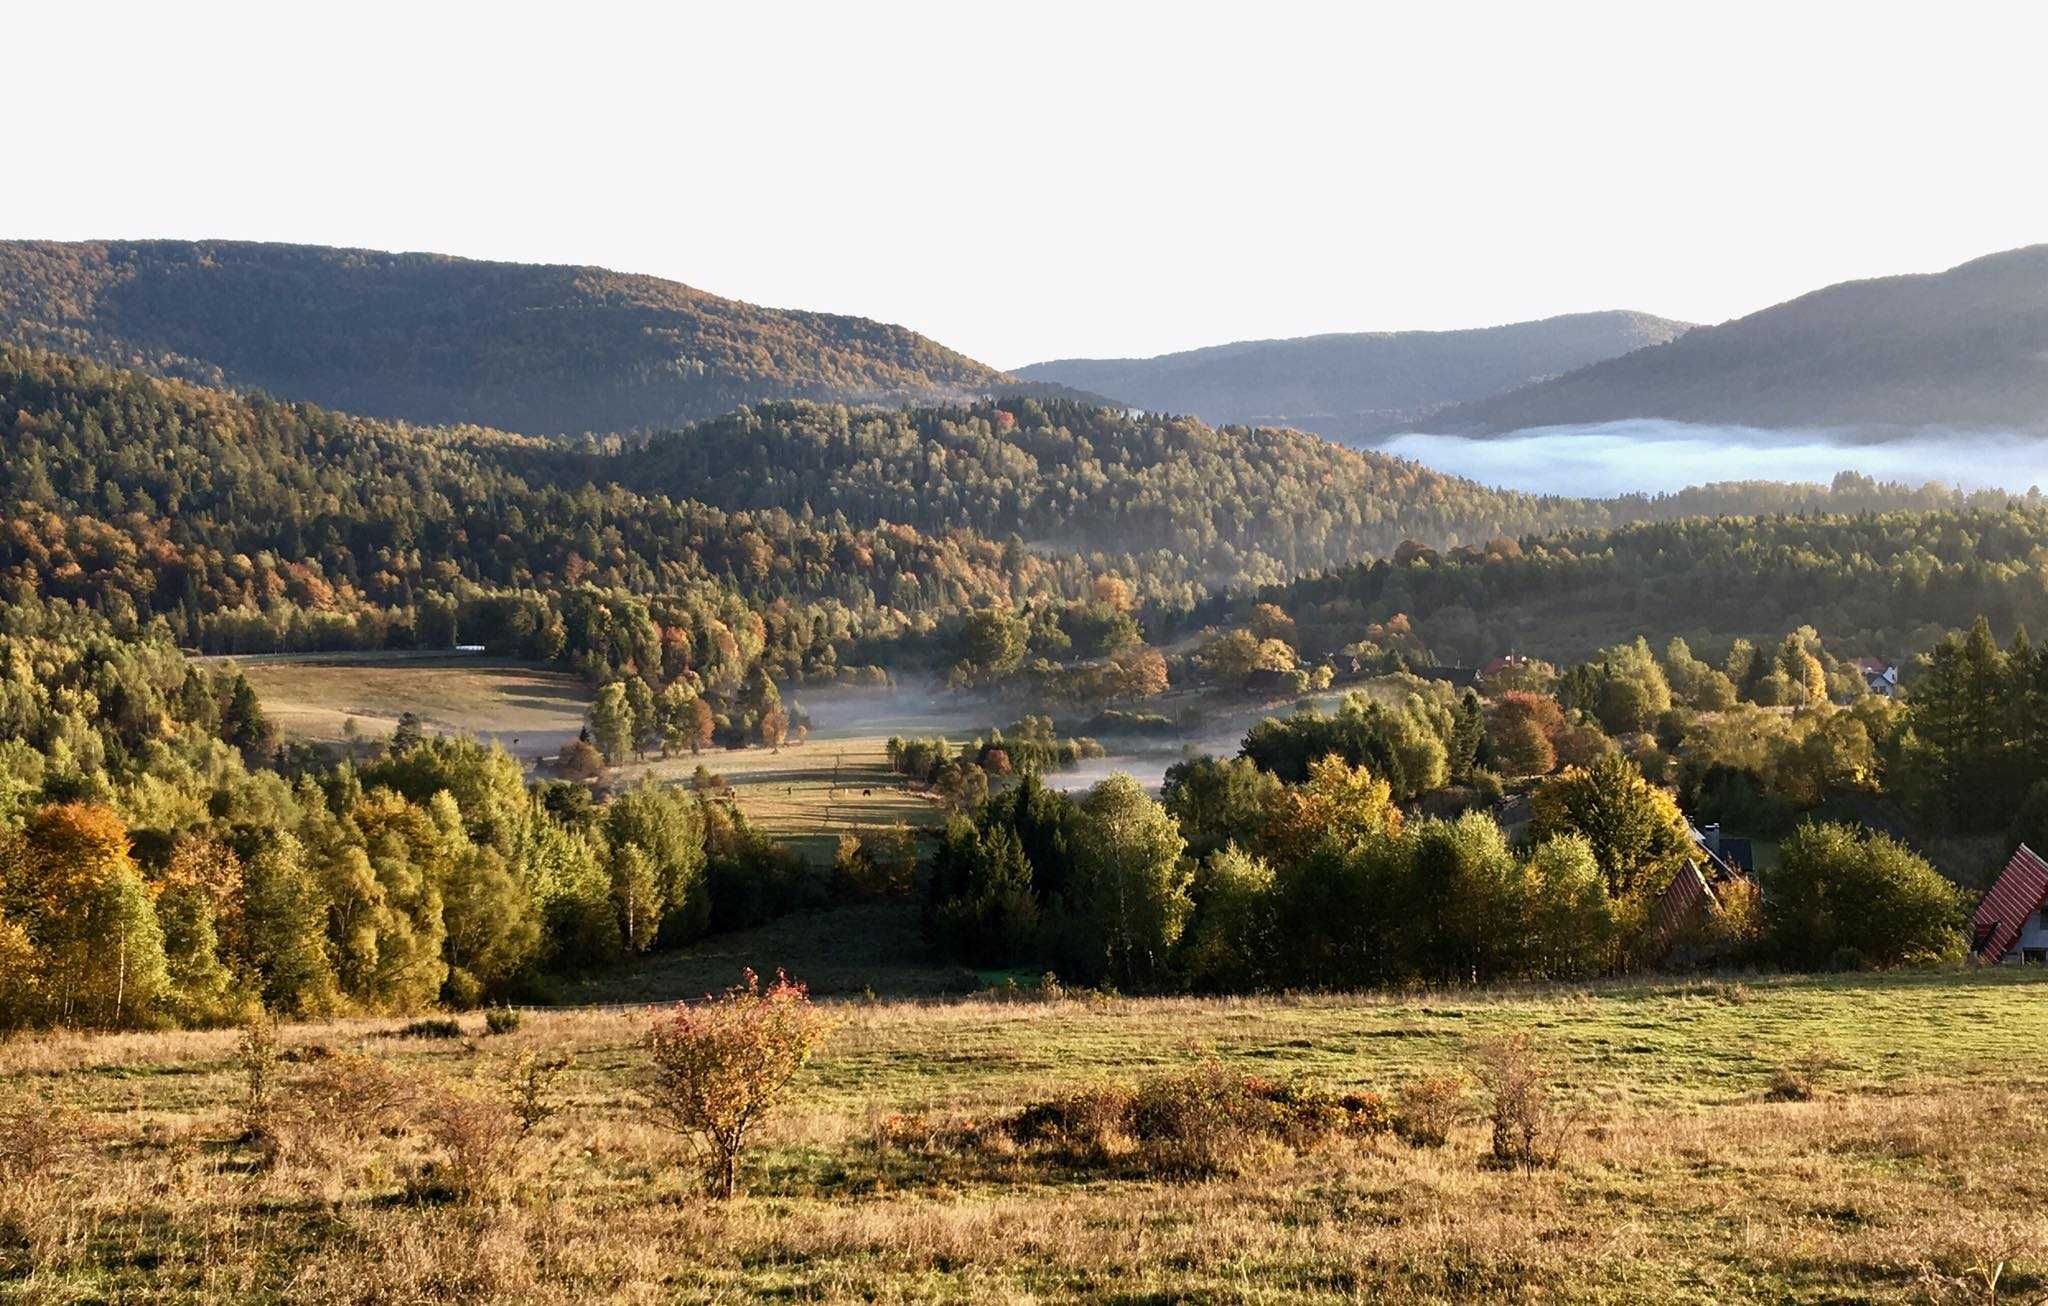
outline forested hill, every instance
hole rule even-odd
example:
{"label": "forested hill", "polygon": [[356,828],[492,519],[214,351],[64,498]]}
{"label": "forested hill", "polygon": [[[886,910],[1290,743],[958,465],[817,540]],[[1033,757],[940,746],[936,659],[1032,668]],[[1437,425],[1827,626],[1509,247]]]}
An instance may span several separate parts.
{"label": "forested hill", "polygon": [[615,480],[638,491],[694,496],[733,510],[783,509],[793,514],[908,523],[927,533],[965,527],[995,540],[1015,536],[1039,551],[1081,550],[1191,600],[1203,584],[1240,589],[1394,552],[1407,540],[1438,548],[1686,516],[1943,506],[1958,497],[1939,487],[1912,489],[1838,477],[1839,488],[1777,483],[1725,483],[1664,495],[1595,500],[1535,496],[1495,489],[1373,451],[1353,451],[1296,431],[1212,426],[1192,417],[1138,416],[1067,402],[1007,400],[966,407],[873,413],[804,403],[777,404],[713,419],[556,475]]}
{"label": "forested hill", "polygon": [[1416,421],[1448,405],[1483,398],[1679,336],[1688,325],[1632,311],[1609,311],[1471,330],[1330,334],[1294,339],[1252,340],[1141,359],[1064,359],[1018,368],[1018,377],[1067,384],[1149,409],[1197,415],[1210,422],[1294,427],[1345,440]]}
{"label": "forested hill", "polygon": [[792,512],[907,523],[929,533],[963,527],[995,539],[1016,536],[1036,550],[1134,555],[1142,571],[1200,587],[1267,582],[1397,547],[1403,540],[1468,541],[1609,520],[1604,506],[1497,491],[1388,456],[1354,453],[1302,432],[1210,426],[1191,417],[1140,416],[1068,402],[1006,400],[967,407],[878,412],[802,403],[767,405],[654,437],[636,450],[583,467],[581,475],[611,479],[640,491],[696,496],[732,509],[780,508]]}
{"label": "forested hill", "polygon": [[558,441],[469,427],[419,428],[173,381],[46,352],[0,345],[0,584],[28,583],[49,596],[86,601],[117,622],[162,614],[180,640],[212,651],[446,645],[458,628],[531,655],[574,659],[593,648],[608,665],[639,656],[612,646],[615,630],[686,627],[719,644],[718,629],[754,628],[761,645],[740,641],[741,667],[766,656],[778,671],[828,672],[854,645],[946,628],[974,608],[1072,602],[1112,573],[1162,621],[1205,606],[1213,587],[1241,590],[1373,556],[1413,554],[1403,543],[1506,549],[1512,539],[1690,514],[1950,506],[1952,494],[1855,483],[1836,488],[1731,484],[1660,499],[1564,500],[1500,492],[1385,456],[1354,453],[1302,433],[1210,427],[1194,419],[1137,418],[1073,403],[1018,399],[895,413],[791,402],[746,410],[647,440]]}
{"label": "forested hill", "polygon": [[1423,425],[1429,431],[1482,433],[1636,418],[1778,427],[1959,428],[2048,433],[2048,244],[1986,256],[1939,274],[1898,276],[1837,284],[1719,326],[1696,328],[1668,344],[1614,358],[1508,394],[1447,409]]}
{"label": "forested hill", "polygon": [[214,652],[449,646],[457,635],[523,656],[565,660],[598,672],[671,656],[647,631],[675,631],[701,667],[710,649],[725,674],[765,661],[777,675],[829,672],[852,643],[926,629],[979,604],[1015,605],[1087,593],[1093,577],[1078,560],[1011,551],[963,531],[935,539],[904,525],[875,529],[797,520],[782,511],[740,512],[564,478],[557,443],[477,429],[404,426],[142,375],[88,361],[0,345],[0,599],[26,588],[92,606],[125,630],[160,615],[180,642]]}
{"label": "forested hill", "polygon": [[1446,661],[1475,664],[1511,650],[1561,661],[1582,658],[1604,645],[1643,634],[1659,644],[1674,634],[1713,648],[1736,636],[1768,640],[1810,623],[1843,649],[1898,660],[1928,648],[1946,632],[1984,615],[2004,637],[2022,625],[2038,635],[2048,628],[2048,595],[2037,562],[2048,553],[2048,499],[1977,494],[1908,511],[1885,510],[1882,489],[1860,478],[1840,482],[1812,514],[1740,518],[1700,516],[1446,551],[1416,550],[1302,579],[1239,600],[1271,602],[1295,618],[1310,645],[1341,646],[1367,625],[1405,613],[1427,646]]}
{"label": "forested hill", "polygon": [[535,434],[627,430],[673,425],[766,399],[797,397],[892,404],[974,396],[1014,385],[1002,374],[902,327],[852,317],[757,307],[656,278],[583,267],[509,264],[437,256],[259,243],[165,241],[61,243],[0,241],[0,337],[188,380],[250,388],[360,414],[430,423],[475,423]]}

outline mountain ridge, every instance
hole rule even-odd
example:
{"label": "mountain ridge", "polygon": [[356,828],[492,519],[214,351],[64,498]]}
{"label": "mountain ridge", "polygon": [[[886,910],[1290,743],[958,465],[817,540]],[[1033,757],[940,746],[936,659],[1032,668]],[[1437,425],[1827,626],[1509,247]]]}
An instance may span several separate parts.
{"label": "mountain ridge", "polygon": [[1534,428],[1644,419],[1780,428],[1847,428],[1873,433],[1943,427],[2048,434],[2048,243],[1984,255],[1940,272],[1902,274],[1832,284],[1728,322],[1696,329],[1667,343],[1594,363],[1558,377],[1438,411],[1420,426],[1434,433],[1487,435]]}
{"label": "mountain ridge", "polygon": [[1013,370],[1017,377],[1074,385],[1149,409],[1190,413],[1212,423],[1294,427],[1341,440],[1360,438],[1438,410],[1682,334],[1690,325],[1633,310],[1605,310],[1494,326],[1441,331],[1347,332],[1236,341],[1147,358],[1050,360]]}
{"label": "mountain ridge", "polygon": [[202,383],[260,390],[368,416],[435,424],[470,423],[539,434],[648,429],[699,420],[750,402],[789,398],[889,405],[960,400],[1023,388],[1004,374],[904,327],[846,315],[759,307],[661,278],[578,265],[506,263],[441,255],[257,242],[112,240],[80,242],[0,241],[0,334],[28,344]]}

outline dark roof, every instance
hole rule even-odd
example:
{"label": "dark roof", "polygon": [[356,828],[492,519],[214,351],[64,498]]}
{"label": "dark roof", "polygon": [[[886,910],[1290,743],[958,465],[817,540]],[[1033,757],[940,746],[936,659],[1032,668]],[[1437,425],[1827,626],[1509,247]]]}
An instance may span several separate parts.
{"label": "dark roof", "polygon": [[1414,674],[1423,679],[1446,682],[1457,688],[1468,688],[1476,685],[1478,673],[1475,669],[1467,667],[1445,666],[1434,666],[1416,669]]}

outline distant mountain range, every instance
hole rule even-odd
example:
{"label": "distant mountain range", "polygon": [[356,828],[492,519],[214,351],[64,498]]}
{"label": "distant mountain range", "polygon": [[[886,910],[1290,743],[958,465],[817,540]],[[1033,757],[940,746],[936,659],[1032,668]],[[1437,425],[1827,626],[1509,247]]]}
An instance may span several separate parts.
{"label": "distant mountain range", "polygon": [[1643,418],[1780,428],[1850,428],[1869,436],[1929,426],[2048,434],[2048,244],[1983,257],[1938,274],[1905,275],[1833,285],[1722,325],[1697,328],[1665,343],[1579,368],[1563,376],[1441,410],[1419,425],[1431,432],[1482,434]]}
{"label": "distant mountain range", "polygon": [[1833,427],[1871,436],[1929,426],[2048,434],[2048,245],[1995,254],[1943,272],[1839,284],[1718,326],[1698,327],[1633,311],[1598,312],[1475,330],[1331,335],[1234,343],[1142,360],[1056,360],[1005,374],[904,327],[841,315],[757,307],[661,279],[588,267],[495,263],[432,255],[224,241],[0,242],[0,338],[180,379],[253,390],[370,416],[433,424],[471,423],[532,434],[663,430],[723,414],[739,406],[794,399],[901,408],[1024,394],[1193,415],[1213,424],[1296,428],[1354,444],[1405,430],[1475,435],[1636,419],[1779,428]]}
{"label": "distant mountain range", "polygon": [[1066,384],[1148,409],[1196,415],[1212,423],[1293,427],[1341,440],[1415,426],[1446,407],[1494,396],[1583,366],[1677,338],[1690,329],[1687,324],[1632,311],[1608,311],[1469,330],[1337,334],[1233,343],[1144,359],[1065,359],[1017,368],[1019,378]]}
{"label": "distant mountain range", "polygon": [[585,267],[496,263],[441,256],[260,243],[159,241],[69,243],[0,241],[0,337],[201,383],[251,388],[366,415],[433,423],[474,423],[535,434],[669,427],[763,400],[796,398],[895,405],[957,400],[1032,388],[906,328],[848,316],[757,307],[661,279]]}

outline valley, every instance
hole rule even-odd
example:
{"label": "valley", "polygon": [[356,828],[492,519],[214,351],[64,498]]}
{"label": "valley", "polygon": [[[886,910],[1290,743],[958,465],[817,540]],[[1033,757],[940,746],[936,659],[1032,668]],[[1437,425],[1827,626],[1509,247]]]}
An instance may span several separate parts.
{"label": "valley", "polygon": [[1859,7],[1110,7],[702,6],[354,14],[111,3],[8,14],[18,161],[0,229],[0,1303],[663,1303],[2048,1303],[2048,1071],[2048,265],[2033,97],[2048,19]]}

